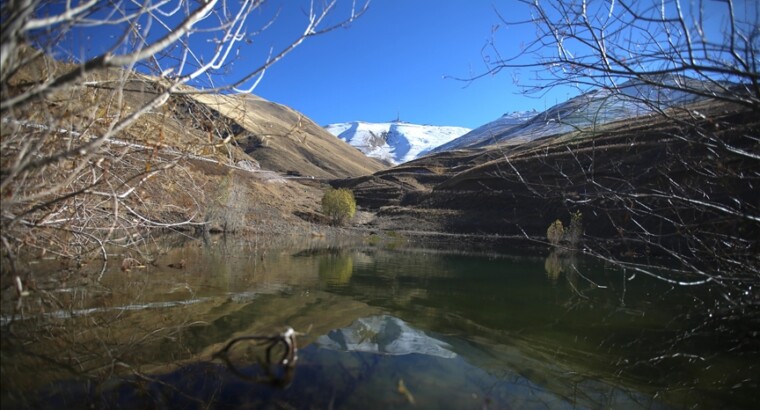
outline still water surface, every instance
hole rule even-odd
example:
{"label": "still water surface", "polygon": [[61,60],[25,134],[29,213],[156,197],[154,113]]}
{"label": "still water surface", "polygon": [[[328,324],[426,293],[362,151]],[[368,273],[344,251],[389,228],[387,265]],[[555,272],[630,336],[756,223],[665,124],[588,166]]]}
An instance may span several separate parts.
{"label": "still water surface", "polygon": [[[11,318],[9,306],[3,305],[3,407],[140,408],[611,408],[754,407],[758,380],[757,340],[736,350],[705,332],[700,307],[710,295],[710,289],[684,289],[628,274],[581,257],[435,251],[409,245],[329,242],[315,239],[280,245],[258,241],[183,242],[167,248],[153,266],[129,271],[108,270],[98,282],[95,273],[83,279],[72,275],[63,286],[59,280],[43,298],[26,300],[24,319]],[[266,348],[249,341],[237,344],[228,364],[213,355],[232,339],[241,336],[278,334],[288,325],[301,333],[294,377],[285,377],[282,366],[272,366],[275,378],[267,378],[262,368]]]}

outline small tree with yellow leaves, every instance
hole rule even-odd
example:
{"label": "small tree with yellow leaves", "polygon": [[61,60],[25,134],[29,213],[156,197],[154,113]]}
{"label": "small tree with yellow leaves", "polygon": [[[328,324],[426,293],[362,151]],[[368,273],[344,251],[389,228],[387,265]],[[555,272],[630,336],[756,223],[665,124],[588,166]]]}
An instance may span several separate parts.
{"label": "small tree with yellow leaves", "polygon": [[564,230],[563,223],[558,219],[549,225],[547,232],[547,238],[553,246],[558,246],[562,240],[564,236],[565,231]]}
{"label": "small tree with yellow leaves", "polygon": [[339,225],[343,224],[352,218],[356,211],[356,202],[352,191],[344,188],[336,189],[330,188],[325,193],[322,199],[322,212],[332,220],[333,224]]}

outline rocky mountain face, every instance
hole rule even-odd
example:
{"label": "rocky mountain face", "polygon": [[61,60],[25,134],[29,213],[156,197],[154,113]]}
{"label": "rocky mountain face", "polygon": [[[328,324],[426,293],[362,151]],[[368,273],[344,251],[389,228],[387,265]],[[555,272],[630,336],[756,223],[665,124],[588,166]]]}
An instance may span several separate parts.
{"label": "rocky mountain face", "polygon": [[325,129],[334,135],[358,149],[366,155],[392,164],[400,164],[421,157],[437,147],[461,136],[471,130],[461,127],[421,125],[398,121],[383,123],[356,122],[339,123],[327,125]]}

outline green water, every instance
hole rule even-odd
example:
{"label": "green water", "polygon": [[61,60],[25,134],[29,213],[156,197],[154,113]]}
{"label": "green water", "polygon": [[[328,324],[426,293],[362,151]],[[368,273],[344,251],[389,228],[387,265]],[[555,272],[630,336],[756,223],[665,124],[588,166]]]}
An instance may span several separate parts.
{"label": "green water", "polygon": [[[12,318],[10,299],[3,296],[2,407],[196,408],[526,408],[751,408],[756,405],[759,359],[757,336],[752,330],[721,327],[710,322],[712,288],[678,288],[640,275],[635,276],[582,257],[434,251],[418,246],[312,240],[280,244],[262,241],[188,241],[166,249],[154,265],[125,272],[111,268],[103,276],[70,274],[64,292],[60,280],[24,300],[24,318]],[[238,336],[276,334],[287,326],[306,334],[300,337],[294,377],[276,386],[265,384],[261,364],[266,348],[242,342],[230,360],[238,373],[213,355],[230,340]],[[184,260],[183,269],[167,268],[167,264]]]}

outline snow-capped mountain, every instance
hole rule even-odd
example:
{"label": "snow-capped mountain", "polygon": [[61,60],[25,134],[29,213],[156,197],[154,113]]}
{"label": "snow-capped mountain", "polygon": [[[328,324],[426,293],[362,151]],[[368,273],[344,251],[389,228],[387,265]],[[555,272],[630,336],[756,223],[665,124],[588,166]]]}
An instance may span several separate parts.
{"label": "snow-capped mountain", "polygon": [[356,121],[354,122],[330,124],[324,127],[329,132],[360,150],[367,156],[380,159],[393,164],[398,164],[412,160],[427,153],[432,149],[468,133],[470,129],[461,127],[420,125],[397,121],[385,123],[373,123]]}
{"label": "snow-capped mountain", "polygon": [[[648,114],[656,110],[696,101],[699,98],[692,93],[669,88],[659,87],[633,80],[618,86],[617,90],[600,89],[590,91],[556,105],[541,113],[533,111],[509,114],[475,129],[459,138],[437,148],[433,151],[438,152],[456,149],[479,147],[509,140],[529,141],[548,136],[562,134],[568,132],[627,118]],[[696,80],[673,76],[656,80],[674,88],[689,81],[688,87],[693,89],[700,86]]]}
{"label": "snow-capped mountain", "polygon": [[445,144],[443,144],[431,150],[431,152],[440,152],[454,149],[484,145],[490,142],[493,137],[497,135],[501,135],[522,124],[539,114],[535,109],[530,111],[517,111],[505,114],[501,117],[480,127],[474,129],[460,137]]}

